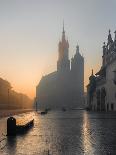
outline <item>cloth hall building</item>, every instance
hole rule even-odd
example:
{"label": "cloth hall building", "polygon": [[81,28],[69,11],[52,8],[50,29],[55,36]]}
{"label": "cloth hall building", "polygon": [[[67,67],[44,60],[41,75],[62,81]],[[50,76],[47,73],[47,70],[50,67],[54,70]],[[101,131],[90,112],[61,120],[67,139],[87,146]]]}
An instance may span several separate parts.
{"label": "cloth hall building", "polygon": [[87,86],[87,108],[91,110],[104,111],[115,111],[116,109],[116,30],[115,33],[114,31],[115,35],[114,39],[112,39],[111,33],[109,29],[108,40],[107,38],[107,43],[104,42],[103,49],[102,61],[102,65],[99,71],[94,75],[93,74],[93,70],[89,79],[89,83]]}

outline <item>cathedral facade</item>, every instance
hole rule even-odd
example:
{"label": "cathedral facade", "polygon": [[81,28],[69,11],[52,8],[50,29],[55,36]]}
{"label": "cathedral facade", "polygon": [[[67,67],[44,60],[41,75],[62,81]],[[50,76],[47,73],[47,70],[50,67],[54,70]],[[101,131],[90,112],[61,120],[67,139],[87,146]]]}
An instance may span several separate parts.
{"label": "cathedral facade", "polygon": [[69,43],[65,36],[64,25],[63,27],[62,38],[58,45],[58,56],[57,67],[57,71],[51,73],[47,75],[42,77],[39,83],[36,88],[36,100],[38,107],[38,108],[43,109],[49,108],[50,109],[58,109],[65,108],[69,109],[78,108],[82,108],[83,106],[84,85],[84,59],[82,55],[80,54],[79,50],[79,46],[76,47],[76,52],[74,56],[70,62],[69,55]]}

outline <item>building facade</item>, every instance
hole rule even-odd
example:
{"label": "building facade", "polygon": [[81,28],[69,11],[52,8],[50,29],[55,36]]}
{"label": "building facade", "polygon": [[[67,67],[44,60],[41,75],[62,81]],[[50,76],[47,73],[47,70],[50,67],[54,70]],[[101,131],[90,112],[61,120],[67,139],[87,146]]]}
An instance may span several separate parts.
{"label": "building facade", "polygon": [[87,86],[87,107],[92,110],[103,111],[115,111],[116,109],[116,31],[114,32],[115,34],[115,36],[113,40],[110,31],[109,29],[109,31],[108,37],[106,45],[104,41],[103,50],[102,61],[102,65],[99,71],[94,75],[93,74],[93,70],[89,79],[89,83]]}
{"label": "building facade", "polygon": [[17,92],[13,90],[11,85],[8,81],[3,79],[0,76],[0,109],[4,110],[15,109],[31,109],[33,106],[33,102],[27,95]]}
{"label": "building facade", "polygon": [[39,83],[36,88],[36,100],[39,108],[42,109],[48,108],[53,109],[57,109],[65,107],[66,108],[75,108],[82,107],[83,98],[84,88],[84,59],[82,55],[80,54],[79,50],[79,46],[77,46],[75,55],[74,56],[71,60],[71,62],[70,63],[69,56],[69,44],[67,39],[66,41],[64,26],[63,27],[62,38],[58,45],[58,56],[57,67],[57,71],[54,72],[42,77]]}

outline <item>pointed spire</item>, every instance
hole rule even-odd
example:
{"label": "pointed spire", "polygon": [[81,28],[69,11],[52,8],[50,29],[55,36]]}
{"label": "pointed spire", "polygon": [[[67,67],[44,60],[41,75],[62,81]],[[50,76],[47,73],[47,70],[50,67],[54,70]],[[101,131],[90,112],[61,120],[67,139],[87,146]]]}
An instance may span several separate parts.
{"label": "pointed spire", "polygon": [[104,41],[103,43],[103,56],[105,54],[106,50],[106,45]]}
{"label": "pointed spire", "polygon": [[62,41],[65,40],[65,36],[64,23],[64,19],[63,21],[63,26],[62,37]]}
{"label": "pointed spire", "polygon": [[63,21],[63,29],[62,33],[65,34],[64,23],[64,19]]}
{"label": "pointed spire", "polygon": [[92,72],[91,76],[93,76],[93,70],[92,68]]}
{"label": "pointed spire", "polygon": [[76,49],[76,53],[79,53],[79,45],[77,43]]}
{"label": "pointed spire", "polygon": [[109,29],[108,41],[108,45],[109,44],[113,42],[110,29]]}
{"label": "pointed spire", "polygon": [[106,47],[106,45],[104,41],[103,43],[103,49],[107,48]]}
{"label": "pointed spire", "polygon": [[90,78],[89,76],[90,83],[92,81],[94,77],[95,77],[93,73],[93,68],[92,71]]}

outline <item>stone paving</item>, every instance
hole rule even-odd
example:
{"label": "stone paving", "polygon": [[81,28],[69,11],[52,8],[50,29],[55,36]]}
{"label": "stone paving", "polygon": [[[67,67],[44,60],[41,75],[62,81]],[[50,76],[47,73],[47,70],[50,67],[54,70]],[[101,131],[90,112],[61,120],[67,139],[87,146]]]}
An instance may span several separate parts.
{"label": "stone paving", "polygon": [[51,111],[46,115],[41,115],[33,112],[29,114],[35,119],[35,124],[33,128],[28,131],[25,135],[19,135],[14,138],[10,139],[8,139],[4,136],[6,129],[6,119],[1,119],[0,122],[0,135],[2,139],[4,140],[0,142],[1,151],[0,149],[0,155],[56,155],[116,155],[116,113],[105,113],[87,112],[83,110],[74,110],[70,111],[64,111],[66,112],[58,111]]}

